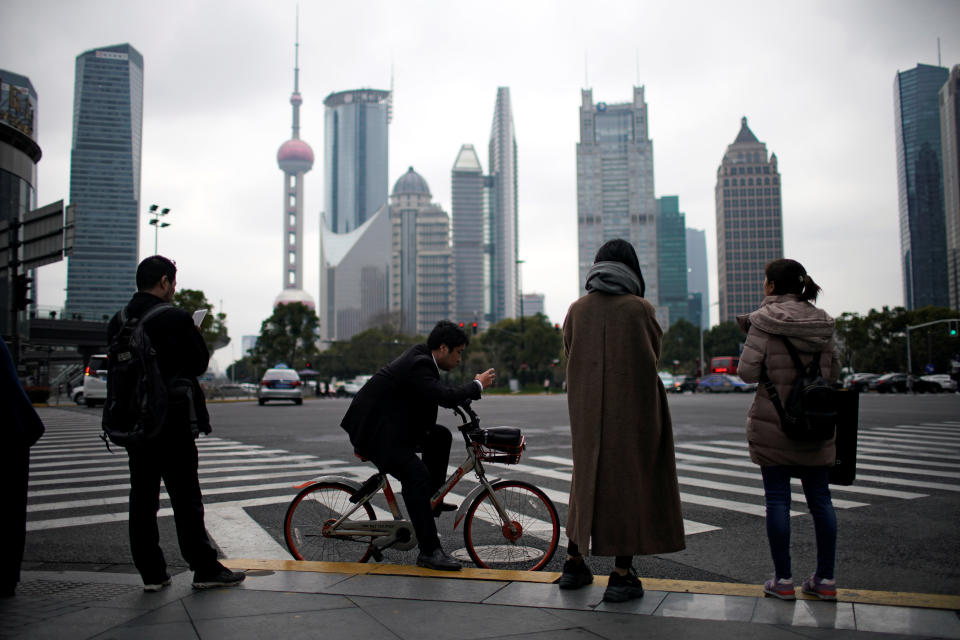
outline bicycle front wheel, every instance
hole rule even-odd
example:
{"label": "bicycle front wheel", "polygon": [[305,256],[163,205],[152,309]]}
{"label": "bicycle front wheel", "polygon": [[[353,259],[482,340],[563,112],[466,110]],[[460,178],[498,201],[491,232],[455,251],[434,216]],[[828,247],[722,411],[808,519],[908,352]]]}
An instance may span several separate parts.
{"label": "bicycle front wheel", "polygon": [[[504,480],[493,483],[493,497],[488,490],[479,495],[468,508],[464,524],[464,541],[466,550],[475,564],[482,568],[517,570],[540,570],[548,564],[557,549],[560,533],[559,518],[556,509],[548,496],[536,486],[522,481]],[[504,522],[493,502],[494,496],[509,518]]]}
{"label": "bicycle front wheel", "polygon": [[[354,491],[349,485],[336,482],[322,482],[308,486],[301,490],[289,505],[284,521],[284,533],[287,546],[292,555],[298,560],[340,562],[367,562],[371,553],[372,536],[340,536],[329,531],[329,526],[341,518],[343,514],[357,506],[349,501]],[[351,515],[348,521],[367,521],[377,519],[369,503],[365,503]]]}

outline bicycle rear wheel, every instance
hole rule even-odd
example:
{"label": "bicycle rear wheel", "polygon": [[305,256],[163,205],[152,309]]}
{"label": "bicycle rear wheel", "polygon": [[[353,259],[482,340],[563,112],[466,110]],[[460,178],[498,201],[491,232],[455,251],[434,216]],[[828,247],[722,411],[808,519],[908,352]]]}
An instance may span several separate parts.
{"label": "bicycle rear wheel", "polygon": [[[293,556],[298,560],[340,562],[365,562],[370,558],[372,536],[356,536],[346,537],[329,534],[327,528],[344,514],[357,506],[349,501],[354,491],[349,485],[336,482],[321,482],[306,487],[298,493],[289,505],[284,521],[284,533],[287,546]],[[350,516],[349,520],[376,520],[375,514],[369,503],[365,503]]]}
{"label": "bicycle rear wheel", "polygon": [[539,570],[546,566],[552,558],[558,546],[560,531],[559,519],[556,509],[548,496],[534,485],[521,481],[504,480],[493,483],[493,492],[509,518],[509,522],[503,522],[488,491],[478,495],[468,509],[464,523],[464,541],[466,550],[475,564],[482,568],[517,570]]}

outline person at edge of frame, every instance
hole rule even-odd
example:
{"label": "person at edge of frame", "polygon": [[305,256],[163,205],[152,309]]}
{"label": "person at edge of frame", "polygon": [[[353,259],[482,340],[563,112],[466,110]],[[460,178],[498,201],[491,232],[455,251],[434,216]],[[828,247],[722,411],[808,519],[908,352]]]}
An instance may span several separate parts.
{"label": "person at edge of frame", "polygon": [[452,437],[447,427],[436,424],[438,406],[453,408],[465,400],[481,398],[482,390],[492,385],[495,378],[494,368],[475,375],[474,380],[459,386],[450,386],[440,381],[440,370],[449,371],[459,366],[464,350],[470,341],[467,334],[452,322],[444,320],[436,324],[425,343],[413,346],[377,372],[356,394],[341,422],[341,427],[346,430],[357,454],[372,461],[380,471],[394,476],[401,482],[403,498],[419,545],[418,566],[437,570],[460,571],[461,564],[442,549],[434,519],[444,511],[454,511],[455,505],[443,503],[431,511],[430,499],[445,481]]}
{"label": "person at edge of frame", "polygon": [[0,592],[0,597],[13,597],[20,578],[20,571],[25,545],[29,464],[29,450],[43,434],[46,429],[20,383],[9,348],[4,340],[0,337],[0,406],[4,415],[2,422],[4,443],[0,450],[0,484],[4,488],[0,493]]}
{"label": "person at edge of frame", "polygon": [[[171,398],[167,416],[157,438],[146,445],[127,448],[130,474],[129,539],[134,563],[142,578],[145,592],[158,592],[172,583],[160,544],[157,519],[161,478],[170,497],[181,553],[194,573],[192,586],[199,589],[237,585],[245,579],[245,573],[231,571],[218,561],[218,552],[205,531],[203,502],[198,475],[198,452],[195,440],[199,432],[210,433],[209,417],[197,377],[206,372],[209,361],[209,351],[190,314],[182,309],[171,307],[158,312],[146,321],[144,329],[156,353],[157,363],[164,381],[169,381],[177,377],[188,378],[193,388],[194,411],[198,418],[196,431],[191,423],[190,406]],[[157,255],[144,259],[137,268],[136,279],[137,291],[125,308],[127,318],[139,318],[157,304],[172,303],[177,283],[175,263],[165,257]],[[122,328],[119,311],[108,324],[107,340],[109,345]]]}

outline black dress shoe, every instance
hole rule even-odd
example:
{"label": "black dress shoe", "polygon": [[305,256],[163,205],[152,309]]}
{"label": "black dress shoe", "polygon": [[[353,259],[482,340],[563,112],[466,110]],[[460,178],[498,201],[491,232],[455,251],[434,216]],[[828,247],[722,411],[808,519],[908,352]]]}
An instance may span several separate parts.
{"label": "black dress shoe", "polygon": [[439,517],[444,512],[455,511],[458,507],[452,504],[444,502],[442,502],[433,509],[433,513],[434,517]]}
{"label": "black dress shoe", "polygon": [[459,561],[448,554],[441,548],[437,548],[432,552],[428,554],[422,553],[418,555],[417,562],[417,566],[444,571],[459,571],[462,567]]}

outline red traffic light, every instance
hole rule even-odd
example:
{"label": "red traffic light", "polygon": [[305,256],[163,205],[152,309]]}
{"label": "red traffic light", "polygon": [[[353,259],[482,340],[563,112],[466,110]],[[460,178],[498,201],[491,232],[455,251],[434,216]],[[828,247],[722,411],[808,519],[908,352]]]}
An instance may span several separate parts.
{"label": "red traffic light", "polygon": [[459,324],[459,328],[464,328],[465,324],[464,322],[460,322]]}

